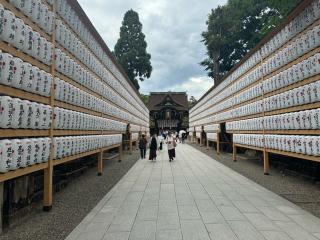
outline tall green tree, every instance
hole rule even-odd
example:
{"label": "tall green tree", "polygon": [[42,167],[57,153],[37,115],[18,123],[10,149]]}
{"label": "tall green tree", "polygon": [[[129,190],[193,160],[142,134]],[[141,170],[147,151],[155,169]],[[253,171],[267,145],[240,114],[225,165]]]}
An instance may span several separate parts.
{"label": "tall green tree", "polygon": [[197,101],[197,99],[193,96],[192,95],[189,99],[188,103],[189,105],[189,109],[190,109],[194,106],[196,105]]}
{"label": "tall green tree", "polygon": [[149,95],[147,95],[140,93],[141,98],[143,102],[147,107],[149,103]]}
{"label": "tall green tree", "polygon": [[139,14],[131,9],[125,13],[120,30],[120,37],[117,42],[114,49],[114,54],[117,60],[122,66],[126,72],[129,78],[138,89],[140,88],[139,84],[139,80],[143,81],[151,76],[152,69],[151,62],[151,55],[147,51],[147,44],[145,40],[145,36],[142,31],[142,25],[139,19]]}
{"label": "tall green tree", "polygon": [[207,30],[202,33],[203,41],[207,49],[207,58],[200,63],[208,71],[208,75],[214,78],[215,84],[220,83],[219,78],[226,73],[250,51],[257,43],[286,17],[290,12],[301,0],[228,0],[226,5],[217,7],[211,11],[206,22],[207,26]]}
{"label": "tall green tree", "polygon": [[214,78],[215,83],[218,83],[220,79],[220,64],[219,62],[224,54],[224,47],[230,43],[232,37],[233,19],[230,17],[226,17],[230,14],[228,13],[229,9],[225,6],[220,6],[213,10],[212,10],[206,23],[208,26],[208,30],[202,33],[203,41],[207,47],[211,51],[207,51],[209,57],[200,63],[205,66],[206,70],[210,70],[209,76]]}

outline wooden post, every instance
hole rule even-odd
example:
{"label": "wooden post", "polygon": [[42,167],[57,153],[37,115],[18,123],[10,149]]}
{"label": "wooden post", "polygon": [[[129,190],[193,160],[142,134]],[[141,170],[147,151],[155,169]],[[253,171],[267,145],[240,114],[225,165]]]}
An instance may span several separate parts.
{"label": "wooden post", "polygon": [[118,162],[121,162],[122,160],[122,145],[120,145],[119,148],[119,158]]}
{"label": "wooden post", "polygon": [[207,145],[206,143],[207,149],[208,151],[209,149],[209,142],[208,138],[206,139]]}
{"label": "wooden post", "polygon": [[[263,154],[264,170],[264,175],[269,175],[269,153],[266,151],[265,140],[266,142],[265,133],[264,123],[263,126],[263,139],[264,143],[263,150]],[[264,103],[262,108],[263,112],[263,119],[265,119],[265,112]],[[264,80],[264,76],[262,73],[261,82],[262,84]],[[262,91],[262,99],[264,99],[265,98],[264,93],[264,91]],[[261,61],[260,63],[262,68],[263,64],[263,60],[261,57]]]}
{"label": "wooden post", "polygon": [[101,176],[103,172],[103,151],[101,148],[101,150],[98,154],[98,162],[97,166],[98,170],[98,174],[96,175]]}
{"label": "wooden post", "polygon": [[[52,208],[52,204],[53,198],[52,200],[53,190],[53,161],[54,149],[53,144],[54,128],[53,124],[54,114],[53,108],[55,103],[55,90],[54,88],[55,80],[55,30],[55,23],[53,29],[51,39],[53,46],[52,62],[50,67],[52,78],[53,76],[50,95],[50,105],[52,108],[52,116],[51,114],[52,121],[49,133],[49,136],[51,140],[51,144],[50,155],[48,162],[48,168],[44,169],[44,181],[43,206],[43,210],[46,211],[50,211]],[[52,10],[55,16],[56,14],[56,3],[54,2],[52,9]]]}
{"label": "wooden post", "polygon": [[217,153],[219,156],[220,152],[220,140],[219,133],[217,133]]}
{"label": "wooden post", "polygon": [[237,144],[233,143],[233,161],[237,161],[236,158],[236,145]]}
{"label": "wooden post", "polygon": [[264,169],[264,175],[269,175],[269,169],[270,171],[269,162],[269,154],[264,148],[263,153]]}

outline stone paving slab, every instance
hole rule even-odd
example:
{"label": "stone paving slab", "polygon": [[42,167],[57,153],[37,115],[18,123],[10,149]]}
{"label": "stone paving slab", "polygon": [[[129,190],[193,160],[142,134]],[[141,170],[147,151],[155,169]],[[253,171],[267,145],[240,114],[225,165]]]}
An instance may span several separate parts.
{"label": "stone paving slab", "polygon": [[315,240],[320,239],[320,219],[303,210],[299,207],[248,179],[188,145],[179,144],[176,151],[177,159],[169,163],[166,150],[159,153],[157,161],[152,162],[141,158],[109,193],[98,204],[69,235],[65,240],[197,240],[260,240]]}

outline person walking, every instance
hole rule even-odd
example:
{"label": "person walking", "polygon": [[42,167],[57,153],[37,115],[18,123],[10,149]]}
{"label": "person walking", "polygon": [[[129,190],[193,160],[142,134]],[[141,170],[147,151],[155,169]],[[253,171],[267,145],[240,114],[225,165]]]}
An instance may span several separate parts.
{"label": "person walking", "polygon": [[163,136],[161,135],[159,135],[157,139],[158,145],[159,147],[157,148],[161,151],[163,147]]}
{"label": "person walking", "polygon": [[182,133],[182,142],[184,145],[186,137],[186,133]]}
{"label": "person walking", "polygon": [[158,145],[157,142],[156,135],[155,133],[152,137],[150,145],[149,161],[150,160],[156,160],[157,154],[156,155]]}
{"label": "person walking", "polygon": [[180,130],[178,135],[179,137],[179,142],[182,143],[183,143],[183,132],[181,131]]}
{"label": "person walking", "polygon": [[143,136],[142,134],[142,136],[139,141],[139,143],[140,155],[141,159],[145,159],[146,153],[147,141],[144,134]]}
{"label": "person walking", "polygon": [[169,158],[169,162],[173,161],[175,157],[175,149],[177,142],[176,144],[176,140],[174,136],[173,136],[171,132],[169,132],[169,133],[166,140],[168,151]]}

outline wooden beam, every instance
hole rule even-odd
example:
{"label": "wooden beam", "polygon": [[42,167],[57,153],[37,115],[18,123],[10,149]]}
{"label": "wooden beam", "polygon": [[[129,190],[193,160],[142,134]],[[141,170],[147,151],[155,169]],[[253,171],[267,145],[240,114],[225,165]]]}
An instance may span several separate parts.
{"label": "wooden beam", "polygon": [[38,171],[45,169],[48,167],[48,162],[44,163],[37,164],[23,168],[18,169],[13,171],[11,171],[4,173],[0,174],[0,182],[2,182],[19,177],[25,175]]}
{"label": "wooden beam", "polygon": [[281,155],[292,157],[298,158],[311,161],[320,162],[320,156],[314,156],[302,154],[290,152],[283,151],[279,150],[271,149],[266,149],[267,152]]}

